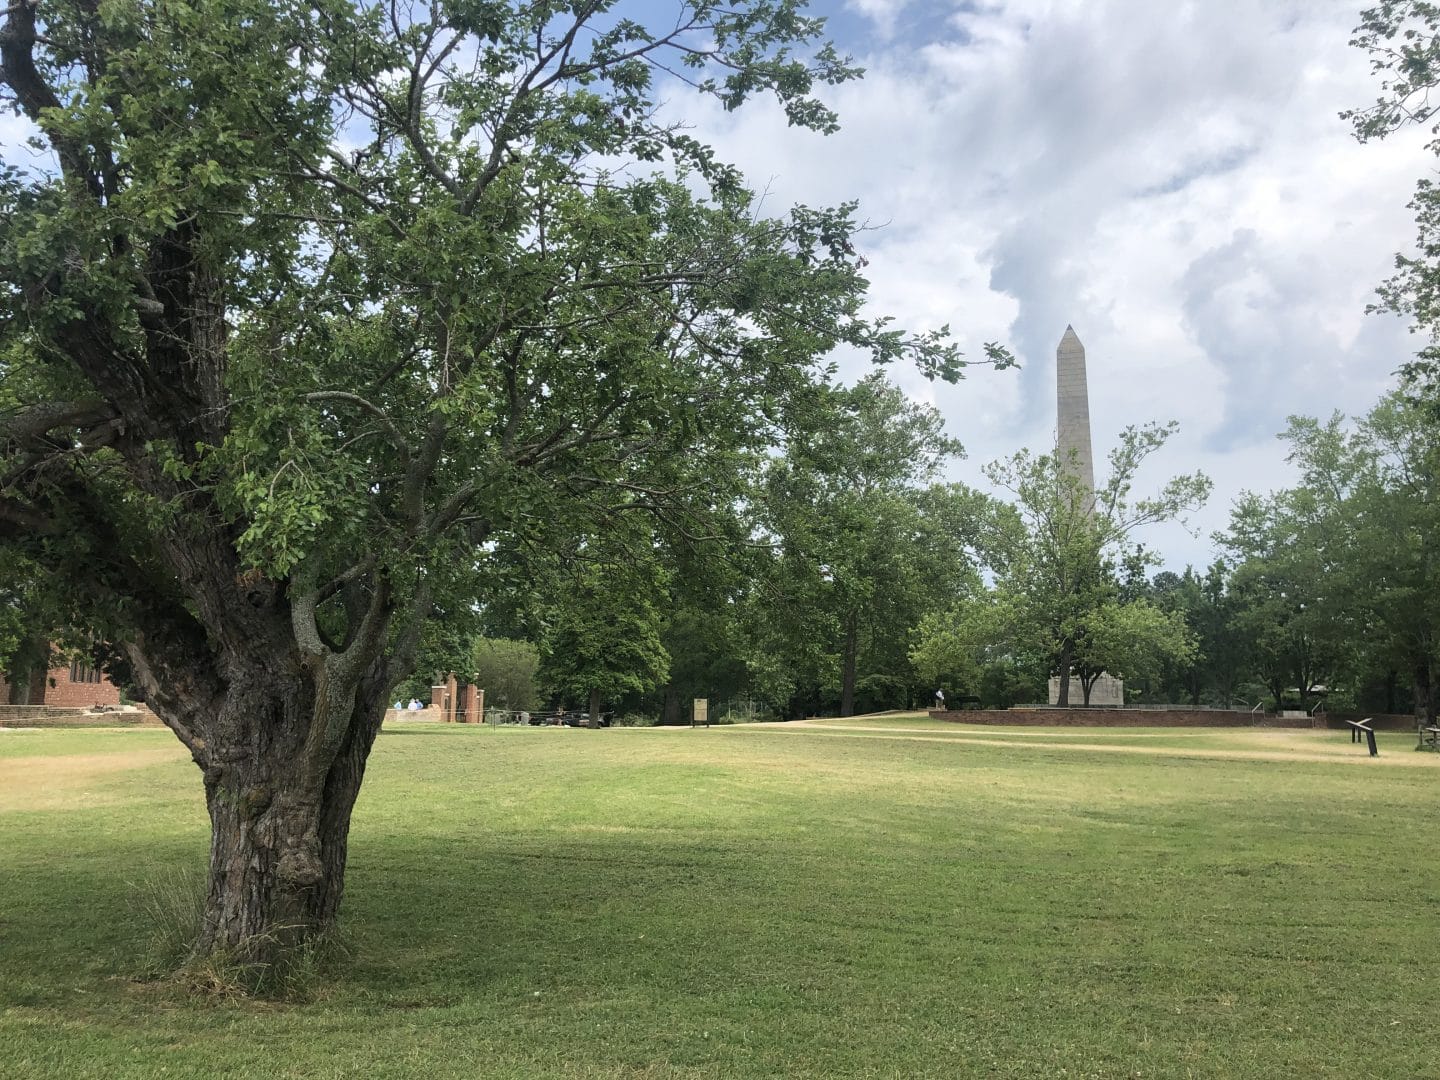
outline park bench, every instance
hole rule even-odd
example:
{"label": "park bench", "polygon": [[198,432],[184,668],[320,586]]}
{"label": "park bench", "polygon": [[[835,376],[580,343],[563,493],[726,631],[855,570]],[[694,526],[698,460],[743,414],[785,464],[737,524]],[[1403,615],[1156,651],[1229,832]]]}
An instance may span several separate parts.
{"label": "park bench", "polygon": [[1427,726],[1421,729],[1421,741],[1422,745],[1427,744],[1433,749],[1440,750],[1440,726]]}

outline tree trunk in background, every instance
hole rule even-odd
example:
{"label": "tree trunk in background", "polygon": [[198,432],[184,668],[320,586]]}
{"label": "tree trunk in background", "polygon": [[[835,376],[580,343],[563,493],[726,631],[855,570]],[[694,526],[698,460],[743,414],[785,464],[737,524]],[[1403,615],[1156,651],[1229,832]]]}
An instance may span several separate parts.
{"label": "tree trunk in background", "polygon": [[1069,707],[1069,696],[1071,669],[1073,657],[1073,642],[1066,640],[1063,644],[1059,661],[1057,706]]}
{"label": "tree trunk in background", "polygon": [[1432,676],[1431,665],[1427,659],[1416,663],[1414,669],[1414,708],[1418,730],[1436,724],[1436,706]]}
{"label": "tree trunk in background", "polygon": [[598,688],[592,688],[590,692],[588,726],[592,728],[598,728],[600,725],[600,718],[601,696]]}
{"label": "tree trunk in background", "polygon": [[852,611],[846,615],[845,632],[842,659],[842,683],[839,716],[846,717],[853,715],[855,691],[858,644],[858,619],[856,613]]}
{"label": "tree trunk in background", "polygon": [[31,636],[16,650],[12,658],[14,670],[5,673],[9,685],[8,704],[17,705],[32,705],[37,685],[43,690],[48,671],[51,652],[49,639],[39,636]]}
{"label": "tree trunk in background", "polygon": [[677,689],[673,681],[666,684],[664,691],[660,724],[673,726],[683,723],[681,712],[681,700]]}

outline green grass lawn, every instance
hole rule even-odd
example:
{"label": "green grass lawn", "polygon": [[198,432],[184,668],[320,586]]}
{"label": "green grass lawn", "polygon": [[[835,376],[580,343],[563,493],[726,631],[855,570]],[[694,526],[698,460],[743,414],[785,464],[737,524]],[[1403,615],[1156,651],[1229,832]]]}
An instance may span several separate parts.
{"label": "green grass lawn", "polygon": [[0,731],[0,1077],[351,1077],[602,1076],[1439,1077],[1440,864],[1433,855],[1440,757],[1411,752],[1412,738],[1386,735],[1373,762],[1341,732],[974,729],[896,717],[798,726],[666,731],[407,727],[381,734],[355,819],[344,923],[353,954],[341,978],[300,1003],[212,1000],[138,978],[154,928],[140,910],[148,888],[203,866],[207,831],[197,771],[166,731]]}

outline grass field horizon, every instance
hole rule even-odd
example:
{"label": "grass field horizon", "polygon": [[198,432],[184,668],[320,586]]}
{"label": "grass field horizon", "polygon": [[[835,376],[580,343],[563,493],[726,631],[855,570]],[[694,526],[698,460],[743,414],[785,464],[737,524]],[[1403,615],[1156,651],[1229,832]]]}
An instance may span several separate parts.
{"label": "grass field horizon", "polygon": [[0,730],[0,1077],[819,1076],[1440,1076],[1434,1046],[1440,871],[1430,850],[1440,756],[1413,752],[1414,736],[1383,733],[1373,761],[1342,732],[1229,729],[973,728],[902,714],[796,724],[672,730],[504,729],[402,724],[381,734],[355,814],[343,923],[350,954],[337,979],[298,1001],[218,1000],[142,977],[155,928],[139,910],[156,883],[192,879],[203,869],[208,831],[197,772],[171,734],[157,729]]}

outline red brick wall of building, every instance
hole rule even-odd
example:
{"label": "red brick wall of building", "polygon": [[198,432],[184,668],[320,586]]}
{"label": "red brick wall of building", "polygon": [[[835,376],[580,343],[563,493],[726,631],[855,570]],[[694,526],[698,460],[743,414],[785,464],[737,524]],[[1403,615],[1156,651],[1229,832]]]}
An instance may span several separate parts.
{"label": "red brick wall of building", "polygon": [[[72,665],[67,665],[50,669],[43,681],[37,679],[32,684],[29,704],[87,708],[99,704],[115,706],[120,705],[120,690],[103,674],[77,666],[74,670],[79,680],[72,680]],[[0,704],[9,700],[9,685],[0,677]]]}

